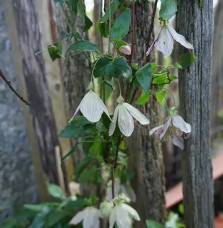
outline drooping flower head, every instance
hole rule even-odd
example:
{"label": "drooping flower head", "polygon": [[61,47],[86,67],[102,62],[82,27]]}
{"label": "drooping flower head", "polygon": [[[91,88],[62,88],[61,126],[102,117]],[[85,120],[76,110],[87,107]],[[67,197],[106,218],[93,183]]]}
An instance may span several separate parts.
{"label": "drooping flower head", "polygon": [[134,209],[130,206],[122,202],[122,200],[119,200],[118,198],[114,200],[115,204],[115,205],[111,211],[111,213],[109,219],[109,228],[113,228],[116,222],[119,228],[131,228],[132,226],[132,218],[133,218],[138,221],[140,221],[140,218],[136,210]]}
{"label": "drooping flower head", "polygon": [[119,52],[120,52],[126,55],[131,55],[131,46],[129,45],[124,45],[119,48]]}
{"label": "drooping flower head", "polygon": [[161,140],[165,141],[169,138],[171,138],[173,144],[177,146],[182,150],[184,149],[184,139],[190,138],[189,137],[191,133],[191,125],[185,122],[183,118],[180,116],[176,114],[173,114],[165,120],[163,124],[159,126],[152,129],[149,133],[151,136],[153,133],[157,133],[157,134]]}
{"label": "drooping flower head", "polygon": [[72,219],[69,224],[70,225],[76,225],[82,221],[83,221],[83,228],[99,228],[100,226],[100,219],[99,221],[100,216],[100,212],[97,208],[93,207],[86,207],[85,209],[77,213]]}
{"label": "drooping flower head", "polygon": [[106,113],[109,118],[110,118],[109,113],[107,108],[103,102],[97,94],[90,89],[90,91],[86,94],[77,108],[73,116],[69,122],[71,122],[79,110],[80,110],[83,115],[91,122],[95,122],[99,121],[104,111]]}
{"label": "drooping flower head", "polygon": [[125,136],[129,136],[133,133],[134,127],[134,119],[138,120],[142,125],[146,125],[150,123],[148,119],[138,110],[131,105],[123,101],[125,100],[120,96],[117,100],[118,104],[114,112],[113,120],[112,121],[109,128],[109,136],[111,136],[114,132],[116,127],[116,123],[118,119],[118,125],[120,130]]}
{"label": "drooping flower head", "polygon": [[153,50],[155,45],[157,44],[157,50],[163,53],[164,57],[165,58],[166,58],[171,55],[173,49],[174,41],[174,40],[181,44],[183,46],[189,49],[193,49],[193,45],[187,41],[183,35],[179,34],[169,25],[165,21],[161,27],[161,28],[156,38],[146,53],[147,57]]}

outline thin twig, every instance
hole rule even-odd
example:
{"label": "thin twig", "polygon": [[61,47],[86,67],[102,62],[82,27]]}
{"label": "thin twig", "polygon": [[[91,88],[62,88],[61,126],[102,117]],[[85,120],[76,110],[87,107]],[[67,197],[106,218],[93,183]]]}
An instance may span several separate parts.
{"label": "thin twig", "polygon": [[6,83],[13,93],[23,102],[27,105],[30,106],[30,103],[27,101],[21,96],[20,96],[12,86],[10,81],[6,78],[1,69],[0,70],[0,76]]}

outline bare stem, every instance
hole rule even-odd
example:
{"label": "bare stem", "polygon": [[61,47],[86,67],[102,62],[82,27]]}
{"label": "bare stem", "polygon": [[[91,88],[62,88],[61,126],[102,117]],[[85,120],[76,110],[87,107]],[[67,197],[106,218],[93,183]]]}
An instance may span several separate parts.
{"label": "bare stem", "polygon": [[13,93],[23,102],[27,105],[30,106],[30,103],[27,101],[21,96],[20,96],[12,86],[10,81],[6,78],[1,69],[0,70],[0,76],[6,83]]}

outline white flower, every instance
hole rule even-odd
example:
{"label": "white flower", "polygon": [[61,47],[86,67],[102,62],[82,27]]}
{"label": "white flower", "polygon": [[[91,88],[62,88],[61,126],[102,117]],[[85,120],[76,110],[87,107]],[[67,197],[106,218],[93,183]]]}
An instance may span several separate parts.
{"label": "white flower", "polygon": [[113,203],[111,202],[105,201],[101,203],[100,206],[100,210],[102,218],[106,218],[110,216],[112,208],[113,208]]}
{"label": "white flower", "polygon": [[127,103],[125,103],[123,98],[121,97],[120,96],[117,100],[119,104],[117,106],[114,112],[113,120],[112,121],[109,128],[109,136],[110,136],[114,133],[116,126],[117,118],[118,120],[118,125],[121,132],[126,136],[130,136],[132,133],[134,129],[134,122],[133,118],[139,121],[142,125],[146,125],[150,123],[148,119],[138,110],[131,105]]}
{"label": "white flower", "polygon": [[165,120],[163,124],[159,126],[152,129],[149,133],[151,135],[156,132],[161,140],[166,140],[170,137],[172,141],[173,144],[177,146],[182,150],[184,149],[184,142],[183,138],[188,139],[191,133],[191,125],[185,122],[181,116],[177,115],[172,115]]}
{"label": "white flower", "polygon": [[85,117],[91,122],[95,122],[99,121],[104,111],[110,119],[109,113],[107,108],[103,102],[97,94],[91,90],[84,96],[84,97],[79,105],[76,110],[73,116],[69,122],[71,122],[79,110],[80,110]]}
{"label": "white flower", "polygon": [[169,25],[165,25],[163,26],[162,26],[158,35],[151,46],[146,53],[147,56],[152,52],[155,45],[157,42],[157,50],[163,53],[164,57],[165,58],[166,58],[171,55],[173,49],[174,41],[175,40],[183,46],[189,49],[193,49],[193,48],[192,44],[187,41],[183,35],[179,34]]}
{"label": "white flower", "polygon": [[113,228],[113,227],[115,223],[117,224],[119,228],[131,228],[132,222],[131,216],[132,217],[136,220],[139,221],[140,221],[140,218],[136,210],[135,210],[127,204],[122,203],[115,205],[115,206],[112,210],[109,220],[109,228]]}
{"label": "white flower", "polygon": [[119,48],[119,52],[120,52],[126,55],[131,55],[131,47],[128,45],[124,45]]}
{"label": "white flower", "polygon": [[99,228],[100,224],[100,219],[99,221],[100,215],[100,211],[97,209],[93,207],[86,207],[85,209],[77,213],[72,219],[69,224],[70,225],[76,225],[82,221],[83,221],[83,228]]}

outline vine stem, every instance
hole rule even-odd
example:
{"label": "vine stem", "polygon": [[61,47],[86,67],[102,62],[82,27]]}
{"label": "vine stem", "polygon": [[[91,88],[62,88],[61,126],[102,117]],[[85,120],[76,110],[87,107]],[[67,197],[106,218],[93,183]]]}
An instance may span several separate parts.
{"label": "vine stem", "polygon": [[[132,40],[131,53],[129,62],[129,66],[131,67],[134,54],[135,36],[135,0],[133,0],[132,5]],[[116,197],[115,196],[115,180],[114,176],[116,167],[117,167],[118,155],[120,143],[121,143],[122,136],[121,134],[118,138],[118,140],[116,150],[115,159],[113,164],[112,175],[112,198]],[[125,102],[127,101],[128,97],[129,90],[130,86],[130,82],[127,86],[125,97]]]}
{"label": "vine stem", "polygon": [[109,4],[108,8],[109,12],[109,33],[108,48],[108,53],[110,56],[110,45],[111,41],[110,37],[111,27],[111,0],[109,0]]}
{"label": "vine stem", "polygon": [[27,101],[21,96],[20,96],[12,86],[10,81],[7,79],[1,69],[0,70],[0,76],[6,83],[12,92],[23,102],[27,105],[30,106],[30,103]]}

